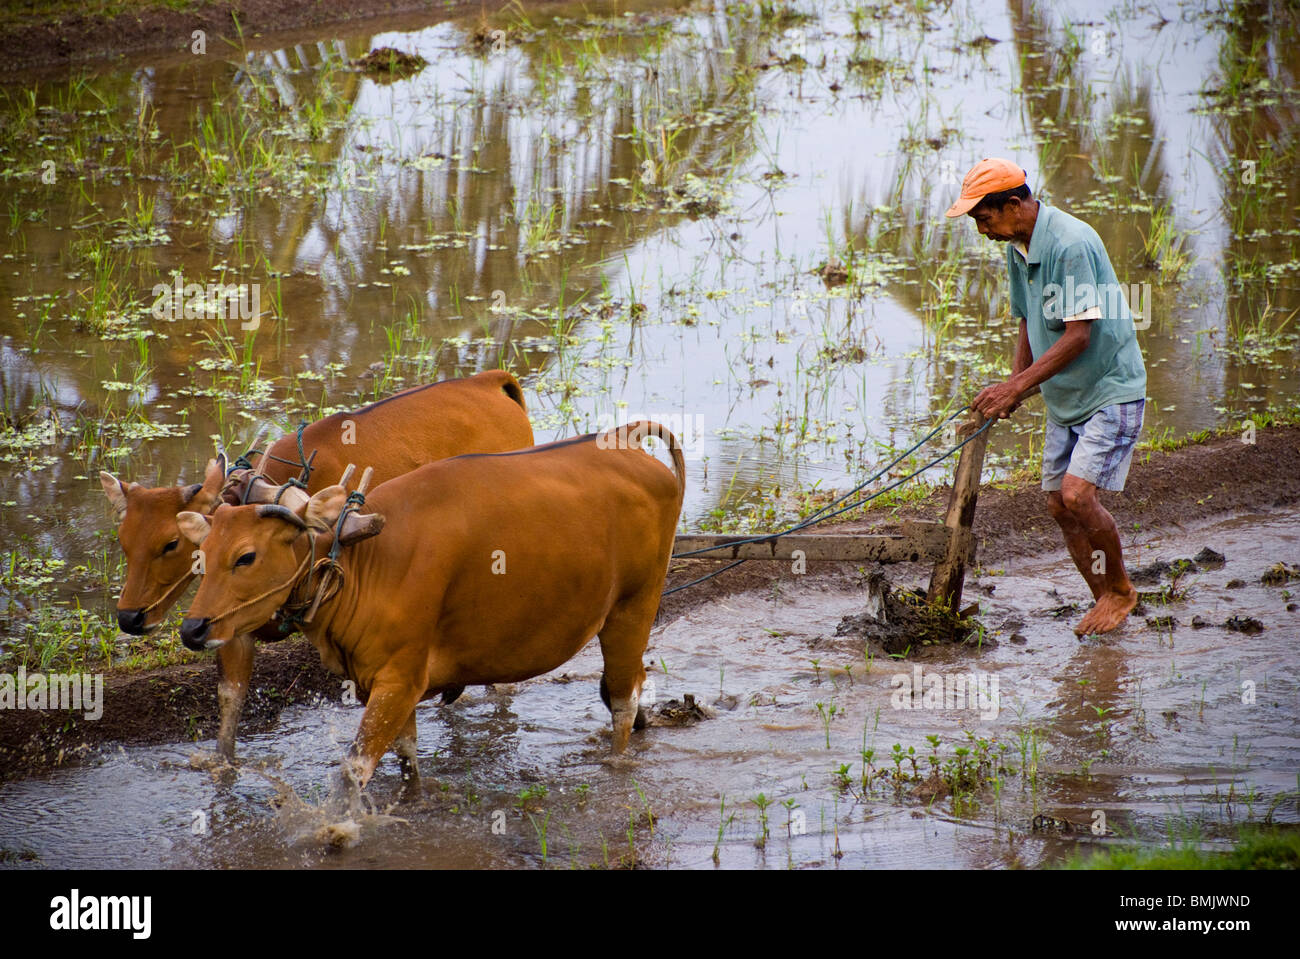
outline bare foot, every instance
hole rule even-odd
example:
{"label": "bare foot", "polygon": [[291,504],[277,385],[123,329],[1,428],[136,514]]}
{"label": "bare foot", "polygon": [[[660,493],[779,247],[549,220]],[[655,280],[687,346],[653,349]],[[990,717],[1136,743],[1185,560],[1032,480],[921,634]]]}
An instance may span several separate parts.
{"label": "bare foot", "polygon": [[1092,633],[1092,624],[1096,620],[1102,597],[1098,597],[1093,606],[1088,610],[1080,621],[1074,628],[1076,635],[1080,637]]}
{"label": "bare foot", "polygon": [[1131,586],[1126,592],[1107,592],[1100,597],[1095,606],[1083,618],[1074,630],[1078,636],[1110,632],[1122,624],[1138,603],[1138,591]]}
{"label": "bare foot", "polygon": [[1093,605],[1086,613],[1074,629],[1076,635],[1082,636],[1101,632],[1098,624],[1104,620],[1111,602],[1110,595],[1103,590],[1096,598]]}
{"label": "bare foot", "polygon": [[1111,593],[1111,603],[1105,614],[1097,625],[1097,632],[1104,633],[1118,628],[1136,607],[1139,601],[1138,591],[1130,585],[1127,591],[1119,593]]}

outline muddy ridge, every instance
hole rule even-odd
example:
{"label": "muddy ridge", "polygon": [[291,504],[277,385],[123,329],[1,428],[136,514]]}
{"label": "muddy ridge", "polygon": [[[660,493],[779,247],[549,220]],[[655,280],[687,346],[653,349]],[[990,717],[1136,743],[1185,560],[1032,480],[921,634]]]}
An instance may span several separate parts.
{"label": "muddy ridge", "polygon": [[430,19],[483,10],[486,15],[507,5],[501,0],[377,0],[243,0],[207,0],[184,12],[163,7],[146,7],[109,16],[72,13],[65,15],[6,13],[0,16],[0,73],[11,73],[36,68],[61,68],[96,65],[96,61],[128,54],[152,52],[180,53],[188,51],[194,30],[205,30],[209,55],[223,55],[227,41],[239,45],[241,33],[246,38],[268,32],[284,31],[357,21],[384,16],[425,14]]}
{"label": "muddy ridge", "polygon": [[[103,717],[95,722],[52,711],[7,711],[0,726],[0,782],[46,767],[83,761],[101,751],[123,745],[212,739],[217,729],[216,664],[212,658],[204,663],[179,665],[137,673],[106,673]],[[1137,522],[1143,534],[1216,515],[1250,513],[1300,502],[1300,426],[1260,430],[1255,445],[1245,445],[1233,434],[1151,457],[1149,462],[1134,462],[1125,493],[1103,493],[1103,501],[1127,535]],[[250,694],[240,724],[241,735],[271,728],[284,707],[323,696],[337,701],[340,681],[325,671],[314,648],[300,636],[279,644],[259,647]],[[997,565],[1009,559],[1062,549],[1058,531],[1048,515],[1037,483],[1026,482],[1009,489],[988,486],[981,491],[975,524],[978,564]],[[809,562],[807,574],[796,577],[781,563],[750,562],[663,601],[659,623],[728,595],[754,589],[819,588],[857,584],[863,576],[851,563]],[[940,486],[920,505],[834,526],[836,532],[884,531],[906,517],[941,518],[949,490]],[[725,564],[685,559],[671,564],[669,585],[685,583]]]}

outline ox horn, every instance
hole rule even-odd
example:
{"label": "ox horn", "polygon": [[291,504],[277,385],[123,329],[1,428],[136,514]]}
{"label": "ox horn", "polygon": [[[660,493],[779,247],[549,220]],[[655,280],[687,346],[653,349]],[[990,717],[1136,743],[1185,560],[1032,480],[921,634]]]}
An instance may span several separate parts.
{"label": "ox horn", "polygon": [[250,444],[250,449],[256,449],[269,431],[269,424],[264,422],[255,434]]}
{"label": "ox horn", "polygon": [[257,450],[260,445],[267,434],[269,429],[269,424],[263,423],[259,428],[248,445],[245,456]]}
{"label": "ox horn", "polygon": [[227,452],[224,448],[219,448],[215,457],[216,461],[220,467],[223,476],[229,467],[230,458]]}
{"label": "ox horn", "polygon": [[273,517],[286,521],[304,531],[308,530],[307,524],[296,513],[284,506],[277,504],[263,504],[257,506],[257,513],[259,517]]}

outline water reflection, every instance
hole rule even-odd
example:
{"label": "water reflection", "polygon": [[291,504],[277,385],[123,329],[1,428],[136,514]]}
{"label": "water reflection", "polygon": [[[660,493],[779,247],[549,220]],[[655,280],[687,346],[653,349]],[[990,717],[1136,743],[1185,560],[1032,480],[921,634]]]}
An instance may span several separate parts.
{"label": "water reflection", "polygon": [[[421,19],[384,32],[261,40],[219,58],[144,57],[89,78],[40,83],[31,102],[6,100],[5,164],[24,173],[0,180],[9,229],[0,229],[0,368],[4,401],[0,467],[14,506],[0,508],[2,540],[78,562],[97,549],[108,524],[92,474],[106,466],[148,483],[193,477],[217,433],[230,442],[268,418],[282,427],[425,380],[503,365],[524,379],[541,438],[568,434],[631,411],[701,418],[706,435],[686,501],[689,527],[744,507],[775,523],[793,490],[845,486],[1008,367],[1014,333],[1006,319],[1001,248],[940,216],[973,157],[1016,155],[1047,197],[1097,227],[1123,280],[1153,285],[1154,323],[1142,334],[1155,406],[1148,428],[1186,434],[1295,397],[1296,231],[1287,198],[1296,194],[1296,16],[1284,2],[1233,3],[1221,12],[1186,10],[1177,21],[1127,8],[1102,21],[1070,3],[1044,4],[958,3],[920,16],[910,5],[826,4],[810,19],[776,22],[746,4],[559,7],[526,23],[493,19],[508,32],[499,51],[473,39],[477,21]],[[215,321],[157,321],[147,314],[151,289],[180,275],[189,282],[259,283],[266,315],[254,336]],[[424,56],[426,69],[390,83],[353,69],[351,61],[382,45]],[[994,439],[995,462],[1015,466],[1036,441],[1042,414],[1033,407]],[[52,185],[33,174],[52,150],[58,177]],[[71,580],[64,595],[84,591],[105,606],[103,588]],[[843,286],[817,275],[838,262],[850,270]],[[60,429],[50,443],[34,432],[53,415]],[[1255,160],[1255,183],[1243,183],[1241,160]],[[51,530],[50,509],[77,523]]]}

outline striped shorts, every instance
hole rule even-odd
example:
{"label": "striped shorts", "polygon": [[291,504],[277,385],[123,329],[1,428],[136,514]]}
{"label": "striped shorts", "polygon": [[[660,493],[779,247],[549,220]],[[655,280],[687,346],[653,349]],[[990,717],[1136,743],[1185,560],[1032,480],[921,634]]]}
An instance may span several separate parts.
{"label": "striped shorts", "polygon": [[1060,490],[1064,476],[1067,472],[1102,489],[1116,491],[1123,490],[1131,463],[1133,452],[1142,429],[1145,399],[1103,407],[1085,421],[1072,426],[1064,426],[1048,420],[1043,450],[1042,489],[1048,491]]}

